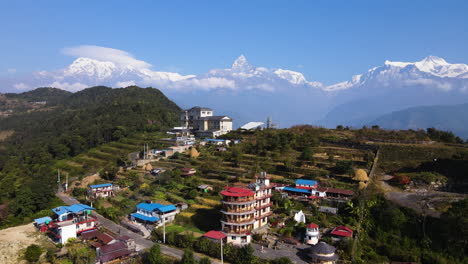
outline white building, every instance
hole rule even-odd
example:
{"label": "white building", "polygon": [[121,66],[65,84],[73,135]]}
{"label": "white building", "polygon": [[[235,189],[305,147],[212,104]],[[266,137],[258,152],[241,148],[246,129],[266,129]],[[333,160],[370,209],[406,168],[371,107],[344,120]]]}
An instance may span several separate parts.
{"label": "white building", "polygon": [[63,244],[67,243],[68,239],[77,237],[77,235],[83,232],[93,230],[97,228],[98,223],[98,219],[91,215],[91,211],[95,209],[87,205],[79,204],[75,204],[70,206],[60,206],[51,210],[55,213],[52,217],[52,221],[47,225],[47,229],[58,242]]}
{"label": "white building", "polygon": [[314,223],[310,223],[309,225],[308,223],[306,230],[305,243],[310,245],[314,245],[318,243],[320,236],[319,229],[318,225]]}
{"label": "white building", "polygon": [[227,116],[213,116],[214,111],[212,109],[203,107],[196,106],[189,109],[185,110],[181,113],[181,122],[182,127],[186,128],[194,133],[200,137],[215,137],[226,134],[232,130],[232,119]]}
{"label": "white building", "polygon": [[172,205],[164,205],[156,203],[141,203],[137,205],[137,212],[130,215],[132,220],[144,223],[156,224],[154,225],[159,226],[165,223],[172,222],[175,218],[176,214],[178,214],[179,210],[176,206]]}
{"label": "white building", "polygon": [[113,184],[109,183],[106,183],[104,184],[90,185],[88,191],[88,195],[93,198],[98,198],[111,197],[115,196],[114,192],[114,188]]}
{"label": "white building", "polygon": [[248,185],[248,188],[232,187],[227,187],[220,193],[223,197],[222,202],[222,217],[221,221],[222,227],[222,232],[227,235],[226,242],[241,246],[251,243],[251,232],[260,232],[268,223],[268,218],[272,213],[270,208],[272,204],[270,201],[272,185],[266,173],[261,173],[256,182]]}

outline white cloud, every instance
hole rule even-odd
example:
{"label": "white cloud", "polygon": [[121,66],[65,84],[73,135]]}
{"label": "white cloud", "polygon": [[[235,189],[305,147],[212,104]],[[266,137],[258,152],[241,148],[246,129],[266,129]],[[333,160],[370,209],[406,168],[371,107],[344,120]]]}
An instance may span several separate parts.
{"label": "white cloud", "polygon": [[186,89],[184,90],[198,88],[204,90],[208,90],[221,88],[234,89],[236,88],[235,81],[217,77],[208,77],[210,78],[196,79],[194,78],[190,79],[182,80],[175,82],[170,85],[171,88],[180,89]]}
{"label": "white cloud", "polygon": [[447,82],[432,80],[433,79],[420,78],[422,79],[407,80],[406,79],[405,84],[410,85],[416,85],[433,86],[443,91],[448,91],[452,90],[452,84],[451,84]]}
{"label": "white cloud", "polygon": [[120,81],[122,82],[118,82],[114,85],[116,85],[116,87],[122,87],[135,86],[136,84],[136,82],[134,81]]}
{"label": "white cloud", "polygon": [[62,49],[62,54],[78,57],[84,57],[107,62],[112,62],[121,66],[129,66],[138,69],[142,69],[151,67],[151,64],[144,61],[135,59],[131,54],[125,51],[116,49],[98,46],[90,45],[81,45]]}
{"label": "white cloud", "polygon": [[8,70],[7,68],[7,73],[14,74],[12,73],[16,73],[17,70],[14,68],[9,68]]}
{"label": "white cloud", "polygon": [[51,84],[50,84],[46,86],[58,88],[72,92],[74,92],[82,90],[91,86],[77,82],[73,83],[64,82],[60,82],[56,81]]}
{"label": "white cloud", "polygon": [[15,89],[21,90],[25,90],[30,89],[30,86],[24,83],[18,83],[13,85]]}

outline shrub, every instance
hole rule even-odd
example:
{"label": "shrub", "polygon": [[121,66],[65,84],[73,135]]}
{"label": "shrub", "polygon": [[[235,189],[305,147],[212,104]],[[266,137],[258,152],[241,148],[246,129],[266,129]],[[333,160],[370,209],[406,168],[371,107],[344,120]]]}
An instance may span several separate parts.
{"label": "shrub", "polygon": [[27,261],[33,263],[38,261],[43,251],[43,249],[39,246],[35,244],[32,244],[26,248],[25,254],[24,256]]}

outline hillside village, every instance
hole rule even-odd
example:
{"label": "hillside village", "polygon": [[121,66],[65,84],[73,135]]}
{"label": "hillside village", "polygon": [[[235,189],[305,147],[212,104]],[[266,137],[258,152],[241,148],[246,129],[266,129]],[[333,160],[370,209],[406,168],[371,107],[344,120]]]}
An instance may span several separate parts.
{"label": "hillside village", "polygon": [[[67,205],[54,208],[49,215],[33,220],[37,229],[59,245],[67,245],[76,240],[92,251],[97,263],[114,263],[140,259],[153,242],[183,249],[189,248],[204,255],[234,263],[246,263],[239,255],[248,254],[252,258],[269,260],[273,263],[350,263],[354,253],[357,235],[363,232],[363,204],[355,204],[356,198],[381,189],[383,184],[386,188],[400,188],[409,184],[424,184],[419,180],[410,180],[411,173],[397,173],[383,181],[376,171],[381,149],[367,137],[363,138],[368,142],[360,146],[336,146],[326,130],[296,127],[296,133],[303,129],[308,130],[294,144],[303,145],[299,153],[281,133],[277,143],[270,137],[275,130],[262,130],[257,125],[252,129],[232,131],[232,119],[227,116],[214,116],[211,108],[195,107],[181,112],[180,125],[165,133],[153,133],[109,144],[57,164],[62,185],[58,195]],[[443,190],[447,183],[447,178],[434,174],[425,187]],[[266,133],[270,143],[260,146],[259,138],[253,135]],[[118,160],[122,166],[110,166],[106,160]],[[320,144],[315,137],[304,138],[315,133],[322,134]],[[437,205],[447,208],[448,201],[439,200]],[[344,136],[349,132],[343,129],[333,134]],[[122,161],[122,152],[126,151],[129,161]],[[451,195],[451,199],[463,199],[463,195]],[[364,210],[372,210],[372,201]],[[140,148],[139,152],[131,152],[135,148]]]}

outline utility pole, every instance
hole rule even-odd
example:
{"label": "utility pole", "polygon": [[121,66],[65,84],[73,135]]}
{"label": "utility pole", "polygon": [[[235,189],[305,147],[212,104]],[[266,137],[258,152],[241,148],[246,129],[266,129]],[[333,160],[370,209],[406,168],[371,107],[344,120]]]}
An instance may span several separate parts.
{"label": "utility pole", "polygon": [[58,168],[58,176],[57,174],[58,178],[58,181],[57,179],[58,184],[58,188],[57,192],[60,192],[60,186],[61,182],[60,177],[60,171]]}
{"label": "utility pole", "polygon": [[223,238],[220,239],[221,245],[221,264],[223,264]]}
{"label": "utility pole", "polygon": [[163,217],[163,243],[165,244],[166,237],[165,224],[164,215]]}
{"label": "utility pole", "polygon": [[69,174],[67,172],[66,176],[65,191],[66,193],[68,189],[68,178]]}

